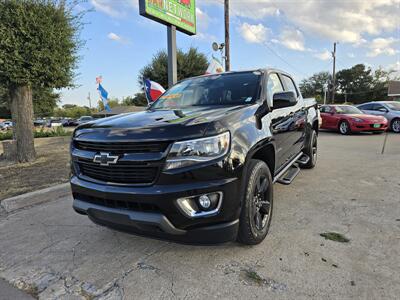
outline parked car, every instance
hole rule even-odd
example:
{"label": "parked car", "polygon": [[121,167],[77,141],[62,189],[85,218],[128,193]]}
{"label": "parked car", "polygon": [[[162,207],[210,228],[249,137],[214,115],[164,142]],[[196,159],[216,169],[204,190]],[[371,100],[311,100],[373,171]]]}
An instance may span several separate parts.
{"label": "parked car", "polygon": [[66,119],[63,119],[63,126],[65,127],[76,126],[78,125],[77,120],[68,118],[64,118]]}
{"label": "parked car", "polygon": [[79,125],[81,124],[85,124],[86,123],[94,120],[94,118],[90,116],[83,116],[79,118],[76,123]]}
{"label": "parked car", "polygon": [[51,119],[47,121],[47,127],[51,127],[50,128],[54,127],[58,127],[63,126],[62,120],[60,119]]}
{"label": "parked car", "polygon": [[33,123],[34,125],[35,126],[47,126],[48,122],[47,120],[43,119],[36,119],[36,121],[35,119]]}
{"label": "parked car", "polygon": [[317,159],[318,111],[315,99],[303,99],[290,74],[278,70],[267,69],[203,76],[184,80],[170,89],[144,112],[125,114],[98,120],[78,126],[74,133],[71,146],[72,168],[71,186],[74,199],[73,206],[76,212],[87,215],[95,223],[141,234],[193,243],[217,243],[236,240],[246,244],[259,244],[266,236],[270,225],[273,206],[273,183],[290,184],[299,172],[299,167],[314,168]]}
{"label": "parked car", "polygon": [[393,132],[400,133],[400,102],[390,101],[378,101],[374,102],[370,102],[359,105],[357,107],[364,112],[368,114],[380,116],[384,117],[388,120],[390,128]]}
{"label": "parked car", "polygon": [[13,125],[12,121],[2,121],[4,122],[0,122],[0,129],[3,130],[7,130],[12,128],[13,126]]}
{"label": "parked car", "polygon": [[381,133],[387,130],[388,125],[388,121],[384,117],[380,116],[369,115],[364,113],[356,107],[349,105],[323,105],[320,109],[322,121],[321,129],[333,130],[338,132],[344,135],[349,134],[353,132],[368,132]]}

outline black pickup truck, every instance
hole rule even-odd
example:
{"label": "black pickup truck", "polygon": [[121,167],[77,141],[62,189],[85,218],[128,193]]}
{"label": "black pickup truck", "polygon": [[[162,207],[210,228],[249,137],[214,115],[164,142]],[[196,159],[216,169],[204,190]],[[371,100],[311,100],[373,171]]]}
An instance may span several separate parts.
{"label": "black pickup truck", "polygon": [[89,217],[93,222],[116,229],[159,238],[164,238],[186,243],[216,243],[236,240],[246,244],[258,244],[265,238],[269,229],[273,206],[273,186],[275,182],[289,185],[299,172],[299,167],[314,168],[317,157],[317,138],[319,126],[319,112],[314,100],[304,100],[298,88],[289,74],[276,69],[262,69],[253,71],[233,72],[203,76],[183,80],[164,93],[160,98],[143,112],[119,115],[83,124],[75,130],[71,145],[72,170],[71,181],[74,211]]}

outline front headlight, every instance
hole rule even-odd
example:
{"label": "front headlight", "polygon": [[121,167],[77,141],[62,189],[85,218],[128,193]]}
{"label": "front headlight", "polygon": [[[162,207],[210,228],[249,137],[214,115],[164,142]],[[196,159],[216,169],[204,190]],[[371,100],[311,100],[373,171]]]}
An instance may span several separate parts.
{"label": "front headlight", "polygon": [[352,120],[359,123],[362,122],[364,122],[364,120],[356,117],[353,117]]}
{"label": "front headlight", "polygon": [[176,169],[214,160],[223,157],[229,151],[230,143],[230,132],[226,132],[215,136],[179,142],[174,143],[169,153],[166,161],[165,170]]}

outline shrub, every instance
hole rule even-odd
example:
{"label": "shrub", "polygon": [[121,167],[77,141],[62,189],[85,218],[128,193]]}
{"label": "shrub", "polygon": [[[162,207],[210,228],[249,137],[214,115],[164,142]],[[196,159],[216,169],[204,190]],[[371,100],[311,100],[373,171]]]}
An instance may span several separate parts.
{"label": "shrub", "polygon": [[[43,128],[34,131],[34,138],[42,138],[53,137],[64,136],[68,136],[72,135],[72,131],[66,131],[63,127],[59,126],[54,128],[50,130],[46,130]],[[0,132],[0,141],[12,139],[13,137],[12,130],[7,130],[9,131]]]}

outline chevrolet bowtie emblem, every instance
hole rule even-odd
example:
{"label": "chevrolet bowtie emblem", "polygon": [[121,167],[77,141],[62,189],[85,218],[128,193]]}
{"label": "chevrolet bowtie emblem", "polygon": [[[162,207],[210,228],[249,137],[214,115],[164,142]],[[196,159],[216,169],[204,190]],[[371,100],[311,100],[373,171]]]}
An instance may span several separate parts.
{"label": "chevrolet bowtie emblem", "polygon": [[98,163],[102,166],[108,166],[111,164],[116,164],[119,158],[119,156],[114,156],[110,155],[110,153],[101,152],[101,153],[94,156],[93,162]]}

